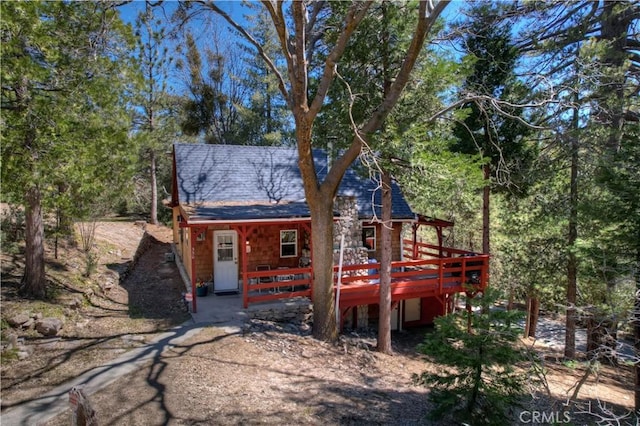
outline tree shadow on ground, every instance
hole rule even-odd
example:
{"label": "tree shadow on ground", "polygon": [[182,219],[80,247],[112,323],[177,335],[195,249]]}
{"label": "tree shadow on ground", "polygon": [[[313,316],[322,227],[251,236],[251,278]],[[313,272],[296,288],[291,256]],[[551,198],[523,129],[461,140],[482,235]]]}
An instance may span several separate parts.
{"label": "tree shadow on ground", "polygon": [[[142,417],[155,424],[254,424],[258,423],[267,424],[425,424],[424,417],[428,408],[423,390],[417,387],[413,390],[378,387],[376,375],[380,374],[375,367],[368,373],[361,373],[357,383],[350,383],[337,376],[324,377],[316,372],[265,364],[263,359],[243,357],[240,361],[217,354],[216,346],[224,345],[227,338],[242,333],[236,331],[193,342],[169,345],[166,339],[160,342],[169,346],[169,351],[158,350],[153,358],[152,364],[141,370],[137,376],[144,381],[143,389],[131,379],[127,383],[140,391],[135,394],[141,397],[133,402],[127,386],[113,386],[106,390],[109,395],[108,400],[100,398],[101,403],[107,403],[108,407],[102,407],[104,416],[100,421],[106,424],[123,424]],[[261,386],[283,386],[278,389],[279,396],[268,403],[269,407],[266,411],[247,406],[257,395],[249,396],[251,392],[261,393],[261,389],[247,389],[245,394],[237,394],[235,389],[226,390],[216,380],[215,373],[209,382],[193,368],[194,363],[185,363],[194,359],[198,369],[231,369],[240,375],[258,367],[270,376],[279,377],[278,383],[271,384],[262,382]],[[189,388],[175,388],[175,382],[181,380],[190,381],[187,377],[200,378],[189,384]],[[109,408],[120,401],[127,405],[116,413]],[[299,406],[299,410],[291,410],[291,405]],[[233,402],[229,405],[217,399]],[[412,407],[410,415],[407,409],[408,405]],[[255,383],[265,379],[255,378]],[[341,349],[336,346],[335,350],[339,353]]]}

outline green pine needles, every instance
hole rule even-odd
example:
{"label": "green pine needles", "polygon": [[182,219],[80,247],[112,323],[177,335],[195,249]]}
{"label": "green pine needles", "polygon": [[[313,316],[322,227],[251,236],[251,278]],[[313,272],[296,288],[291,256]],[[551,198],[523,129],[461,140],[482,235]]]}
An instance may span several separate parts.
{"label": "green pine needles", "polygon": [[[436,407],[430,414],[430,418],[442,420],[450,416],[459,421],[472,425],[483,425],[506,424],[509,409],[516,408],[524,391],[527,372],[516,368],[517,364],[527,359],[524,349],[517,346],[518,334],[521,330],[517,323],[522,316],[520,312],[500,310],[493,305],[496,299],[495,291],[488,289],[483,296],[470,299],[474,312],[470,314],[464,311],[437,318],[435,332],[427,335],[424,343],[419,346],[419,350],[428,356],[434,364],[449,368],[440,368],[434,372],[425,372],[414,378],[417,382],[431,388],[429,396]],[[471,332],[467,331],[470,322]]]}

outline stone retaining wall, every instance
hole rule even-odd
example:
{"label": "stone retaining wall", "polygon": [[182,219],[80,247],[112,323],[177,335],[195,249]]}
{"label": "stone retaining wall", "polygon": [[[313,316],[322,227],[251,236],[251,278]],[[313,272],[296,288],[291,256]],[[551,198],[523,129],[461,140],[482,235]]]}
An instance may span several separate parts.
{"label": "stone retaining wall", "polygon": [[296,323],[310,323],[312,320],[313,311],[311,302],[305,301],[292,301],[277,306],[261,307],[254,306],[247,310],[247,314],[250,319],[258,319],[266,321]]}
{"label": "stone retaining wall", "polygon": [[127,265],[125,270],[119,273],[119,280],[122,281],[127,277],[129,273],[133,270],[144,253],[149,250],[152,245],[154,237],[153,237],[145,230],[142,236],[135,253],[131,261]]}

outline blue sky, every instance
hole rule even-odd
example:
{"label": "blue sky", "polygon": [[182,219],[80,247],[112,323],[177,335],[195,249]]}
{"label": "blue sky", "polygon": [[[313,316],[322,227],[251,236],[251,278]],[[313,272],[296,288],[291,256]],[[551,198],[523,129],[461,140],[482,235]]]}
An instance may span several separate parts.
{"label": "blue sky", "polygon": [[[203,19],[198,19],[189,24],[190,28],[202,52],[212,36],[209,31],[212,27],[203,22]],[[138,13],[145,8],[145,0],[135,0],[122,6],[118,7],[123,20],[129,24],[134,25]],[[249,11],[240,0],[230,0],[228,1],[217,1],[216,4],[232,16],[238,22],[244,22],[243,14]],[[162,9],[156,8],[154,12],[157,18],[167,23],[170,23],[170,19],[178,4],[178,1],[164,1]],[[459,9],[466,3],[462,0],[454,0],[444,9],[442,17],[449,23],[459,19]],[[184,89],[183,84],[184,77],[175,74],[170,80],[174,91],[181,91]],[[170,54],[174,56],[174,60],[183,59],[181,53],[176,52],[177,46],[174,42],[168,41]],[[223,19],[212,13],[208,13],[201,16],[201,18],[208,19],[215,19],[222,23]],[[227,30],[227,24],[223,22],[224,27],[223,32],[231,37],[236,37],[232,32]],[[452,48],[445,43],[439,48],[448,50]]]}
{"label": "blue sky", "polygon": [[[145,6],[145,1],[141,0],[135,0],[131,2],[119,7],[118,8],[124,21],[133,24],[137,15],[138,11],[142,10]],[[242,3],[239,1],[219,1],[215,3],[236,18],[240,18],[243,11],[246,11],[246,8],[242,8]],[[165,1],[163,6],[166,12],[165,20],[169,20],[173,11],[177,5],[177,1]]]}
{"label": "blue sky", "polygon": [[[213,19],[221,21],[223,19],[212,13],[202,14],[200,19],[190,21],[188,26],[197,42],[201,47],[201,52],[205,51],[204,48],[211,35],[207,32],[207,24],[203,22],[203,19]],[[118,9],[124,22],[134,25],[139,12],[144,10],[146,2],[143,0],[135,0],[117,8]],[[247,13],[247,8],[242,8],[242,1],[219,1],[215,3],[238,21],[243,22],[243,13]],[[178,4],[178,1],[164,1],[162,8],[154,8],[154,13],[156,17],[169,27],[171,27],[171,18]],[[183,79],[179,75],[175,75],[169,78],[174,91],[180,92],[184,87]],[[170,55],[174,56],[174,62],[179,59],[183,59],[182,54],[177,52],[177,46],[175,41],[168,40],[167,43]],[[229,36],[234,37],[230,31],[226,31]],[[227,27],[225,22],[225,31]]]}

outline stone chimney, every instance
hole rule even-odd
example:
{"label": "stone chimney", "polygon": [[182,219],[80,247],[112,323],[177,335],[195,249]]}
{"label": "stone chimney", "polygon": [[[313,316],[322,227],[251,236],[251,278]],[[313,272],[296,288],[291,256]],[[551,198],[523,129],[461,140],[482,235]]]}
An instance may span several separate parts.
{"label": "stone chimney", "polygon": [[363,263],[367,263],[368,259],[367,249],[362,245],[362,227],[358,217],[358,208],[355,196],[336,196],[335,209],[340,215],[339,220],[334,223],[334,264],[338,265],[339,259],[341,235],[345,234],[343,262],[345,265]]}

